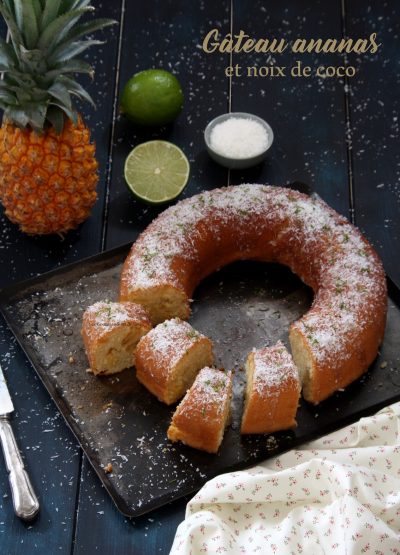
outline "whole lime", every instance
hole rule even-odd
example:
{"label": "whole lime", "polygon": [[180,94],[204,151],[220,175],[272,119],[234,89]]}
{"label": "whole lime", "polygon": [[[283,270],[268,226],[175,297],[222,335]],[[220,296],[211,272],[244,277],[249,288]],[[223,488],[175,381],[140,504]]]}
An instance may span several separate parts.
{"label": "whole lime", "polygon": [[165,70],[159,69],[149,69],[138,73],[132,76],[125,85],[122,92],[120,107],[122,112],[134,123],[144,126],[162,126],[174,120],[182,110],[184,98],[180,84],[177,78],[171,73]]}

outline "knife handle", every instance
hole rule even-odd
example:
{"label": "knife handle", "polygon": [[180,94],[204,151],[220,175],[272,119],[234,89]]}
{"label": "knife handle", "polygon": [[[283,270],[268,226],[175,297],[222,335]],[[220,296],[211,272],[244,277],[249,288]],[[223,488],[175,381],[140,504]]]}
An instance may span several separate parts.
{"label": "knife handle", "polygon": [[16,515],[23,520],[32,520],[37,514],[39,510],[39,503],[32,486],[22,460],[11,425],[7,417],[0,417],[0,437],[4,455],[7,470],[9,473],[9,481],[11,489],[14,508]]}

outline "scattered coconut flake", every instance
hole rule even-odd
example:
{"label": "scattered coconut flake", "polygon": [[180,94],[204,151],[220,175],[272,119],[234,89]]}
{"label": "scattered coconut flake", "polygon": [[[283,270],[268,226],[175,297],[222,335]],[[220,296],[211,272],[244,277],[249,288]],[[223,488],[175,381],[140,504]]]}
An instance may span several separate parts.
{"label": "scattered coconut flake", "polygon": [[198,374],[191,388],[190,388],[178,407],[175,415],[187,415],[195,422],[197,418],[202,421],[209,420],[222,419],[225,411],[226,403],[230,400],[232,388],[232,372],[228,372],[208,367],[204,367]]}
{"label": "scattered coconut flake", "polygon": [[186,352],[194,346],[200,340],[206,337],[198,332],[187,322],[176,318],[165,321],[158,325],[142,338],[138,346],[140,352],[148,351],[148,358],[151,358],[152,364],[148,364],[148,370],[150,374],[153,366],[157,369],[157,376],[160,372],[167,375],[172,368],[176,365]]}
{"label": "scattered coconut flake", "polygon": [[278,341],[273,347],[252,350],[254,359],[253,387],[262,395],[266,392],[272,395],[278,392],[279,387],[289,382],[295,384],[300,389],[299,377],[297,369],[290,354],[282,342]]}

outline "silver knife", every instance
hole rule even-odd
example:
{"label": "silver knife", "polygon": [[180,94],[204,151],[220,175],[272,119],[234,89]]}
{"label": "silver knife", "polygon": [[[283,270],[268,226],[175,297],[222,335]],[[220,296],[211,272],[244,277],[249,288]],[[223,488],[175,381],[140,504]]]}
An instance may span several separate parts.
{"label": "silver knife", "polygon": [[9,481],[12,493],[14,509],[17,516],[24,520],[31,520],[38,514],[39,508],[39,503],[34,491],[23,463],[9,419],[9,415],[13,412],[14,408],[7,386],[3,372],[0,365],[0,437],[6,465],[9,476]]}

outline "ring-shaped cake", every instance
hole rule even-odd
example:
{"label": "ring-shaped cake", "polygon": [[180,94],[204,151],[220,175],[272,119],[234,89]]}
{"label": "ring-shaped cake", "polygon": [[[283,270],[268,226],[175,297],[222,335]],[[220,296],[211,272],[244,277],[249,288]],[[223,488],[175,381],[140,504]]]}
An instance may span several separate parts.
{"label": "ring-shaped cake", "polygon": [[120,300],[136,302],[146,307],[154,324],[175,317],[186,319],[190,316],[190,300],[195,287],[206,276],[223,266],[234,261],[247,259],[279,263],[290,267],[314,292],[314,299],[310,310],[290,326],[289,336],[293,358],[299,370],[305,399],[317,404],[338,389],[345,387],[366,371],[376,355],[384,334],[387,306],[387,296],[385,275],[379,257],[360,231],[320,199],[307,196],[291,189],[261,185],[240,185],[217,189],[199,194],[179,202],[162,213],[152,222],[133,245],[124,265],[121,278]]}

